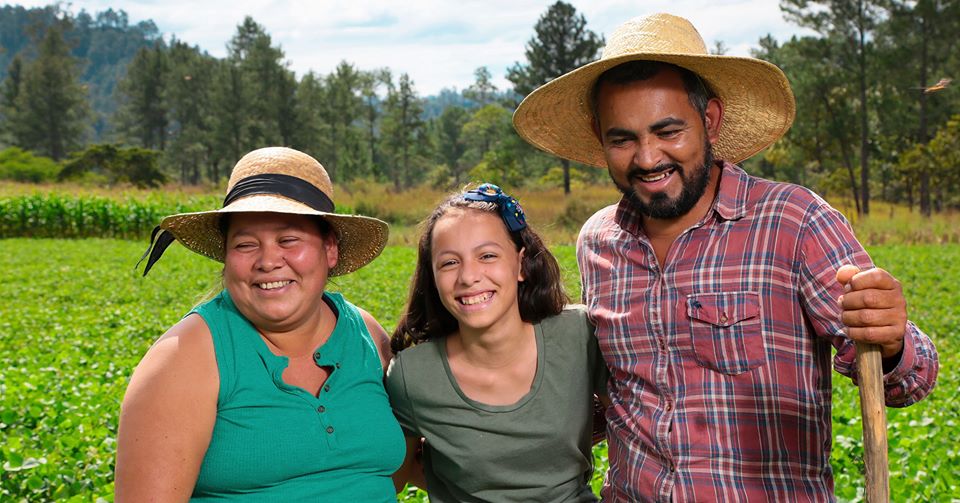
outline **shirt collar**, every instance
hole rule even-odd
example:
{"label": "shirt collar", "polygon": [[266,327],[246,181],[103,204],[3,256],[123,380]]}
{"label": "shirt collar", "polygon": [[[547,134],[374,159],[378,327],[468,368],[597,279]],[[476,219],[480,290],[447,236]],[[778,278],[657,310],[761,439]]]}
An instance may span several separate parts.
{"label": "shirt collar", "polygon": [[[711,210],[704,218],[701,224],[714,214],[720,219],[727,220],[737,220],[743,217],[747,213],[748,194],[753,182],[750,176],[740,167],[727,161],[722,161],[722,168],[717,196]],[[622,197],[618,204],[615,215],[615,220],[624,231],[636,236],[643,234],[641,223],[641,215],[626,198]]]}
{"label": "shirt collar", "polygon": [[719,218],[726,220],[737,220],[745,216],[747,212],[748,198],[753,182],[752,178],[741,168],[735,164],[723,161],[722,170],[717,197],[714,203],[713,210]]}

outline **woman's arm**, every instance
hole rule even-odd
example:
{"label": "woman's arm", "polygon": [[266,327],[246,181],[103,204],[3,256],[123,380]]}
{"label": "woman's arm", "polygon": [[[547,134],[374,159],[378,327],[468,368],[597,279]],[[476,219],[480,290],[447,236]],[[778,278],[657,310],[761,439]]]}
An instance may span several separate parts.
{"label": "woman's arm", "polygon": [[203,458],[209,444],[215,420],[219,385],[219,378],[212,340],[208,327],[199,315],[194,314],[183,319],[164,334],[148,351],[134,371],[123,400],[119,424],[115,481],[115,499],[116,503],[154,501],[187,501],[192,494]]}
{"label": "woman's arm", "polygon": [[362,308],[358,308],[361,315],[374,342],[377,347],[384,373],[385,373],[393,357],[393,353],[390,344],[390,337],[376,319],[369,313]]}
{"label": "woman's arm", "polygon": [[422,456],[423,440],[419,437],[405,436],[406,446],[406,455],[402,465],[393,476],[395,488],[398,493],[409,483],[426,490],[426,486],[422,463]]}

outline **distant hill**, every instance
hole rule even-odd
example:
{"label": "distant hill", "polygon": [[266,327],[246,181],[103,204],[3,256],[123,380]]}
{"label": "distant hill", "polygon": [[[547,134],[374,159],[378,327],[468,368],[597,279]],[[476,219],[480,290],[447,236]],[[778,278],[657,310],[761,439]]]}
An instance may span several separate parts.
{"label": "distant hill", "polygon": [[[140,48],[165,43],[157,25],[151,19],[130,24],[127,13],[122,10],[109,9],[92,15],[83,10],[74,15],[56,5],[34,8],[27,8],[15,5],[0,6],[0,83],[6,76],[10,62],[19,53],[27,62],[35,57],[35,45],[54,20],[66,18],[71,21],[72,28],[66,33],[66,39],[73,48],[73,53],[80,61],[82,71],[81,82],[89,86],[90,104],[94,114],[94,142],[109,140],[111,125],[109,121],[118,106],[114,91],[117,83],[125,74],[127,65]],[[436,95],[424,96],[424,121],[439,116],[447,106],[458,106],[468,109],[478,108],[478,104],[456,89],[445,88]],[[510,90],[494,93],[494,100],[505,102],[519,102],[519,97]]]}
{"label": "distant hill", "polygon": [[116,84],[125,73],[127,64],[140,48],[163,42],[157,26],[151,21],[144,21],[131,25],[125,11],[109,9],[92,15],[83,10],[74,16],[55,5],[30,9],[14,5],[0,6],[0,81],[5,78],[10,62],[18,53],[26,62],[35,58],[35,45],[50,25],[57,19],[68,19],[73,27],[64,35],[81,65],[81,82],[89,86],[90,102],[95,118],[93,125],[96,141],[105,139],[109,132],[109,118],[118,106],[113,95]]}

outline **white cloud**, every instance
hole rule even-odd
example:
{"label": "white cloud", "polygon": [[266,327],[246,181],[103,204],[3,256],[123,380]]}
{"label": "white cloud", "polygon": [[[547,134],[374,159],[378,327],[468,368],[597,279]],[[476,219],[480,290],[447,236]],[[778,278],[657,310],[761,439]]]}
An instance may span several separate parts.
{"label": "white cloud", "polygon": [[[225,46],[245,16],[252,16],[283,49],[292,69],[300,76],[311,70],[321,74],[328,73],[343,59],[363,69],[390,67],[396,75],[408,72],[421,95],[433,94],[445,87],[465,88],[472,82],[475,68],[488,65],[499,88],[510,87],[504,77],[506,68],[524,59],[524,44],[534,35],[533,26],[552,1],[494,0],[487,1],[411,0],[395,1],[381,0],[321,1],[285,0],[262,1],[246,0],[209,0],[201,3],[183,0],[110,1],[104,0],[77,0],[67,6],[74,12],[84,9],[93,13],[110,8],[126,10],[132,23],[151,18],[168,38],[172,35],[219,58],[226,54]],[[801,30],[784,21],[775,0],[648,0],[644,2],[621,0],[572,0],[572,4],[587,18],[588,28],[605,35],[630,18],[655,12],[669,12],[686,17],[699,29],[709,48],[721,39],[734,55],[746,55],[760,37],[770,32],[780,41]],[[48,3],[29,0],[19,3],[29,7]]]}

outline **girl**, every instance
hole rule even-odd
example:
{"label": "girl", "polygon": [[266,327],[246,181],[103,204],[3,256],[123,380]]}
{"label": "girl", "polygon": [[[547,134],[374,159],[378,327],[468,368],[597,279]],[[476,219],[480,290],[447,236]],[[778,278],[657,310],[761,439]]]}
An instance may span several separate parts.
{"label": "girl", "polygon": [[387,373],[387,388],[394,411],[407,437],[408,460],[394,478],[398,486],[418,476],[412,457],[423,438],[422,470],[431,501],[543,501],[568,502],[597,501],[589,484],[592,473],[591,437],[594,393],[603,393],[607,374],[592,328],[581,307],[568,307],[556,259],[527,225],[518,202],[490,183],[447,199],[426,219],[419,245],[418,258],[407,307],[391,340],[396,356]]}

